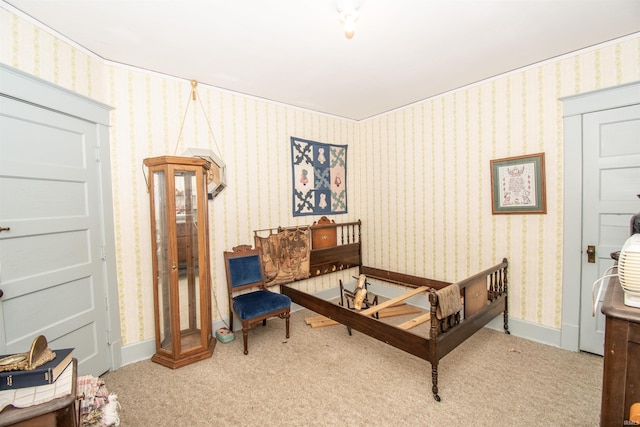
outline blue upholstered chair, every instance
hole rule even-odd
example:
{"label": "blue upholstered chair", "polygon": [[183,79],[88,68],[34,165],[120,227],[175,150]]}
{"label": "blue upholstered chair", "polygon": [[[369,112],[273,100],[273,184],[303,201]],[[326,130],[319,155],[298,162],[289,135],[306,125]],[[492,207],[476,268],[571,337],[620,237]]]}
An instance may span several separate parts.
{"label": "blue upholstered chair", "polygon": [[230,314],[229,312],[230,328],[233,332],[234,313],[239,318],[242,324],[244,347],[244,355],[248,354],[248,332],[261,322],[265,326],[267,318],[276,317],[286,320],[286,337],[289,338],[290,313],[291,300],[287,296],[267,290],[265,286],[260,250],[254,249],[247,245],[242,245],[233,248],[233,252],[224,252],[228,289]]}

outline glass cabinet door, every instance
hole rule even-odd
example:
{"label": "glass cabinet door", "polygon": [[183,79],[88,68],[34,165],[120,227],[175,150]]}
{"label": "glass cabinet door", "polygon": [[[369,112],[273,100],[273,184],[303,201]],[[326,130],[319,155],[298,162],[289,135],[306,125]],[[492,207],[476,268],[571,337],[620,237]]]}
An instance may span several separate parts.
{"label": "glass cabinet door", "polygon": [[177,234],[178,264],[178,299],[180,306],[179,315],[180,333],[180,349],[182,353],[201,346],[200,335],[199,279],[200,278],[198,244],[198,197],[196,173],[192,171],[176,171],[174,175],[175,185],[176,226]]}
{"label": "glass cabinet door", "polygon": [[170,263],[171,256],[170,251],[168,219],[168,212],[166,194],[167,194],[165,176],[165,171],[155,171],[153,175],[154,191],[153,198],[154,202],[153,211],[154,215],[156,247],[155,253],[156,261],[156,289],[157,301],[156,301],[159,329],[157,328],[156,333],[158,333],[162,348],[171,353],[172,348],[171,307],[170,287],[171,281],[170,276],[171,272]]}

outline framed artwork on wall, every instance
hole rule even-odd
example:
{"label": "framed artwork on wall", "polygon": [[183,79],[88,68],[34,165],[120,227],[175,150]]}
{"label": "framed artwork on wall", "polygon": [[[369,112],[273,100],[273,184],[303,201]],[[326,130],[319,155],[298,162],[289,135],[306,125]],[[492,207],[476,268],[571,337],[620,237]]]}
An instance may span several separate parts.
{"label": "framed artwork on wall", "polygon": [[544,153],[526,155],[492,160],[491,162],[492,214],[546,214],[546,198]]}

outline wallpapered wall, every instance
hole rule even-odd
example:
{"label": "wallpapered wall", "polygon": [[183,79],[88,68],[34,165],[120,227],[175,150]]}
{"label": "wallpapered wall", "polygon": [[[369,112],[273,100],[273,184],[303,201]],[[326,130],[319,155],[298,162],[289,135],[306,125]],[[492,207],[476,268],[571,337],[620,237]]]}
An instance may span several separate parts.
{"label": "wallpapered wall", "polygon": [[[366,241],[365,254],[372,257],[374,264],[448,281],[458,280],[491,265],[503,257],[510,259],[510,315],[521,320],[560,329],[562,308],[563,162],[563,146],[561,97],[640,79],[640,39],[634,37],[542,63],[425,101],[361,123],[358,150],[364,158],[374,159],[374,164],[369,173],[355,179],[372,203],[362,207],[368,225],[385,223],[382,230]],[[491,215],[490,159],[545,152],[546,165],[547,215]],[[387,242],[395,242],[397,246],[388,253]],[[402,231],[407,226],[416,232]]]}
{"label": "wallpapered wall", "polygon": [[[214,304],[219,307],[223,317],[227,317],[226,280],[222,252],[242,243],[253,244],[253,231],[291,225],[311,225],[313,217],[293,218],[291,212],[291,170],[289,136],[294,135],[307,139],[345,144],[355,140],[356,123],[198,86],[197,95],[206,111],[205,116],[199,102],[190,101],[191,86],[189,82],[168,79],[129,69],[110,67],[107,72],[110,89],[105,103],[118,106],[112,116],[112,177],[116,206],[114,206],[122,322],[126,344],[153,337],[153,319],[150,266],[149,197],[146,190],[142,161],[145,157],[182,153],[187,147],[210,148],[219,153],[227,166],[227,187],[209,204],[210,216],[212,279],[216,297]],[[337,285],[337,277],[325,277],[300,284],[311,292]],[[351,215],[341,215],[340,220],[358,219]],[[180,127],[186,110],[186,118],[180,139]],[[207,118],[212,125],[213,135],[208,131]],[[222,317],[214,306],[214,318]],[[350,212],[358,212],[352,203]]]}
{"label": "wallpapered wall", "polygon": [[[363,220],[363,254],[366,264],[454,282],[508,257],[510,261],[510,315],[527,322],[559,329],[561,322],[563,155],[562,124],[560,97],[640,79],[640,35],[628,37],[500,76],[359,123],[199,85],[198,94],[213,128],[215,140],[210,134],[200,103],[190,101],[191,82],[103,61],[70,42],[9,11],[0,8],[0,61],[112,106],[110,133],[119,298],[123,344],[133,344],[154,338],[148,198],[142,161],[149,156],[179,154],[187,147],[210,148],[219,153],[228,166],[228,187],[210,204],[212,271],[215,302],[214,319],[227,316],[226,287],[221,253],[240,243],[252,243],[253,230],[280,226],[310,224],[316,217],[291,217],[289,136],[348,146],[349,214],[334,217],[338,221]],[[492,159],[541,152],[546,153],[547,215],[491,215],[490,163]],[[299,283],[312,292],[337,286],[338,279],[350,280],[350,271]],[[190,102],[181,136],[179,129]]]}

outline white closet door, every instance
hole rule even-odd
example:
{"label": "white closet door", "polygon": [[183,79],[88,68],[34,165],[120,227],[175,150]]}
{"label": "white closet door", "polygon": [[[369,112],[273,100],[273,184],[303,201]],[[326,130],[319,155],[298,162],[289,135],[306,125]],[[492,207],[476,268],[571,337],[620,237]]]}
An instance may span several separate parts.
{"label": "white closet door", "polygon": [[[607,279],[596,308],[596,315],[592,317],[592,285],[614,262],[609,254],[620,250],[630,233],[629,229],[631,216],[640,210],[640,202],[637,197],[640,192],[640,105],[611,109],[583,115],[583,233],[582,284],[580,338],[580,350],[602,355],[604,350],[604,317],[600,310],[602,299],[606,290]],[[588,246],[595,246],[595,262],[589,263],[586,252]]]}
{"label": "white closet door", "polygon": [[0,233],[0,353],[7,354],[26,351],[34,337],[41,334],[46,337],[52,349],[74,347],[74,355],[79,359],[79,373],[101,374],[109,369],[106,295],[103,270],[104,244],[102,236],[100,179],[97,161],[98,132],[95,124],[71,116],[0,95],[0,227],[10,228]]}

